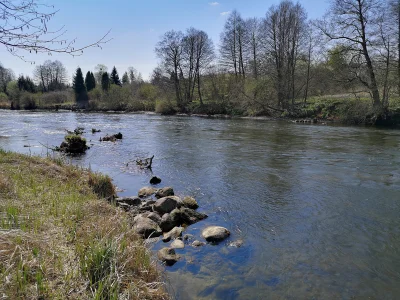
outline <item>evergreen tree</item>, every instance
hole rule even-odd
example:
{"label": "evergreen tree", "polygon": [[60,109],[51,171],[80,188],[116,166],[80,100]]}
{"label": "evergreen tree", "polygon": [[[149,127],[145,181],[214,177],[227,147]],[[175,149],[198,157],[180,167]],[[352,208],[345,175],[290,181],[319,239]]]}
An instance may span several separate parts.
{"label": "evergreen tree", "polygon": [[110,78],[111,84],[115,84],[121,86],[122,86],[121,81],[120,81],[118,73],[115,66],[114,66],[112,70]]}
{"label": "evergreen tree", "polygon": [[82,69],[78,67],[76,71],[76,73],[73,78],[73,87],[75,94],[76,102],[81,106],[85,105],[87,103],[88,99],[86,87],[84,81],[83,75],[81,70]]}
{"label": "evergreen tree", "polygon": [[129,84],[129,79],[128,74],[126,71],[123,75],[122,80],[122,84],[124,85]]}
{"label": "evergreen tree", "polygon": [[95,87],[95,82],[93,74],[89,71],[88,71],[85,78],[85,82],[86,88],[88,92],[94,89]]}
{"label": "evergreen tree", "polygon": [[103,91],[108,91],[110,86],[110,80],[108,72],[105,72],[102,74],[101,83]]}

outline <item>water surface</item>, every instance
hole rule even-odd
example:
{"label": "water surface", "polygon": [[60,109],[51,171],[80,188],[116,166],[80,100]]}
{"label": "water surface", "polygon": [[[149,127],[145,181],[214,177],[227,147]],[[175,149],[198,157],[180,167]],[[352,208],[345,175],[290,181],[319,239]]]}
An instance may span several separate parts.
{"label": "water surface", "polygon": [[[109,174],[121,191],[120,195],[135,195],[140,187],[147,185],[152,173],[138,169],[132,161],[154,155],[153,173],[163,179],[161,186],[172,186],[179,195],[193,195],[201,205],[199,210],[208,214],[209,218],[188,228],[187,232],[200,238],[200,231],[208,225],[226,226],[232,233],[231,238],[216,246],[209,245],[196,249],[190,247],[177,251],[183,255],[183,260],[166,270],[170,291],[179,299],[374,299],[400,299],[400,131],[375,128],[307,125],[278,121],[234,119],[224,120],[183,117],[166,117],[155,115],[78,113],[62,112],[53,113],[0,111],[0,147],[28,154],[52,154],[42,145],[55,146],[60,144],[67,129],[72,130],[79,125],[87,129],[85,136],[92,146],[85,156],[71,159],[74,163]],[[115,143],[99,142],[100,136],[122,132],[124,139]],[[229,247],[229,243],[242,238],[244,245],[239,248]],[[91,134],[91,128],[102,129],[101,133]],[[161,242],[153,246],[155,250],[165,245]]]}

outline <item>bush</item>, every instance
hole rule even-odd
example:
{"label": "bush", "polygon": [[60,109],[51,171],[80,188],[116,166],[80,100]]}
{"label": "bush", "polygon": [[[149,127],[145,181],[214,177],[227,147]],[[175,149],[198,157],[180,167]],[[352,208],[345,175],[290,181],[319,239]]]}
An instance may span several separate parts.
{"label": "bush", "polygon": [[20,105],[26,110],[32,110],[37,108],[35,97],[33,94],[25,92],[21,97],[20,101]]}
{"label": "bush", "polygon": [[163,115],[172,115],[176,113],[177,111],[177,110],[174,106],[171,101],[167,100],[159,100],[157,101],[156,102],[155,111]]}
{"label": "bush", "polygon": [[69,102],[73,102],[73,95],[72,91],[65,90],[63,91],[58,91],[43,93],[40,97],[41,104],[44,105],[57,104],[61,104]]}

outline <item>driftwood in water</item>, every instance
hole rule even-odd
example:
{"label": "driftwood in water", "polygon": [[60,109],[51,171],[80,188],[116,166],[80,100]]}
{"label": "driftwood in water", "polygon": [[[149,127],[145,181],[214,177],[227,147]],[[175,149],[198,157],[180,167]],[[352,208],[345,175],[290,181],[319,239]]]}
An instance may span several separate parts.
{"label": "driftwood in water", "polygon": [[152,165],[152,160],[153,162],[154,154],[152,157],[143,159],[136,159],[136,164],[140,166],[141,169],[151,169]]}

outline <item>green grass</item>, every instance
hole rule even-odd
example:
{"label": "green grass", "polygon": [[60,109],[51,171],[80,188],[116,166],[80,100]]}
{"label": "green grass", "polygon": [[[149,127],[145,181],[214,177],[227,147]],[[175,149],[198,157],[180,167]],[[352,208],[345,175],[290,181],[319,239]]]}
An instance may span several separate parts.
{"label": "green grass", "polygon": [[45,159],[7,152],[0,150],[0,294],[11,299],[116,299],[123,294],[128,295],[128,299],[164,299],[168,298],[160,281],[160,273],[147,248],[131,228],[128,216],[125,212],[103,201],[116,193],[109,177],[49,159]]}

